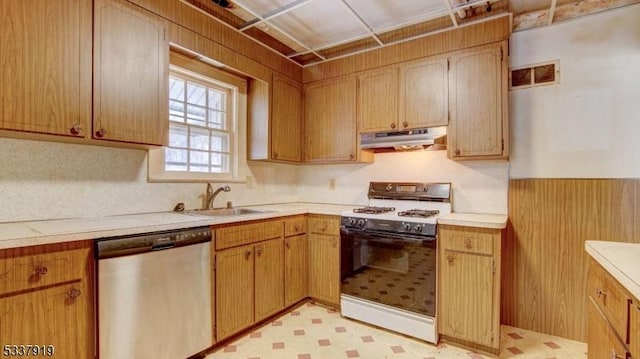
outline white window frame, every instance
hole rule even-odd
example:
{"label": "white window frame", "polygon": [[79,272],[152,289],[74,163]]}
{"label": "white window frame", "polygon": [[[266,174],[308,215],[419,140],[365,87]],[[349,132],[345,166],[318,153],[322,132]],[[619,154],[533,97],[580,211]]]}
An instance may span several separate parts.
{"label": "white window frame", "polygon": [[[197,60],[188,58],[172,52],[170,58],[171,64],[170,69],[171,75],[208,87],[229,89],[232,98],[228,102],[226,111],[230,111],[229,126],[229,152],[228,173],[213,173],[181,171],[165,171],[165,147],[149,150],[148,175],[148,182],[245,182],[244,169],[246,165],[246,114],[246,101],[247,85],[245,79],[223,71]],[[170,121],[168,116],[165,121]],[[200,126],[194,125],[194,127],[200,128]]]}

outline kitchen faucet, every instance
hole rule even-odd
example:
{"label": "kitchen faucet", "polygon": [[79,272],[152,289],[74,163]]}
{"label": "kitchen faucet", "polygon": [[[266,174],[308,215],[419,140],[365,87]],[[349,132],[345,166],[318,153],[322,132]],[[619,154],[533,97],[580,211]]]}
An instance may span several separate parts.
{"label": "kitchen faucet", "polygon": [[214,192],[211,183],[207,183],[207,187],[205,197],[205,205],[203,209],[213,209],[213,203],[215,198],[221,191],[228,192],[231,190],[229,186],[228,185],[222,186],[217,189]]}

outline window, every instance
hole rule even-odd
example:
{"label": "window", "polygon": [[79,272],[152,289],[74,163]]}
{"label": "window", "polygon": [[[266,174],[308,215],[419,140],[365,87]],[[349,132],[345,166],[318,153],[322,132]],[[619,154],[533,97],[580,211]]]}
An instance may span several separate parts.
{"label": "window", "polygon": [[165,171],[214,173],[221,174],[229,174],[235,131],[235,125],[233,119],[233,109],[234,89],[213,83],[206,83],[177,72],[173,71],[169,79],[169,145],[165,150]]}
{"label": "window", "polygon": [[246,162],[246,98],[247,84],[245,79],[219,69],[196,59],[171,52],[170,57],[171,64],[168,82],[169,116],[166,120],[169,124],[168,142],[166,147],[149,151],[149,180],[171,182],[211,182],[217,180],[227,182],[243,182],[244,178],[241,172],[245,172]]}

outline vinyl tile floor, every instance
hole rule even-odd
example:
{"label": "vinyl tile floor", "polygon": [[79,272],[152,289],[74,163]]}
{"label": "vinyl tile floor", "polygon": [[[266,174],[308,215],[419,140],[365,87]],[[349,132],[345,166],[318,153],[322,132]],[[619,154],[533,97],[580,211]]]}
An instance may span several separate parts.
{"label": "vinyl tile floor", "polygon": [[[379,358],[418,359],[445,359],[456,358],[471,359],[496,358],[493,356],[482,354],[450,344],[434,345],[345,318],[335,310],[308,302],[210,354],[206,359],[326,359],[355,358],[375,359]],[[587,347],[584,343],[502,325],[501,336],[501,354],[499,358],[538,359],[585,359]]]}

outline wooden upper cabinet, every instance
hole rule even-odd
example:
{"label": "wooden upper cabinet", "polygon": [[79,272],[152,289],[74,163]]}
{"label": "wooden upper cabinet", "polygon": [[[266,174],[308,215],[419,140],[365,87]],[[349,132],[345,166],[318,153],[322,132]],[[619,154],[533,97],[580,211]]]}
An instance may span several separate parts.
{"label": "wooden upper cabinet", "polygon": [[84,137],[88,123],[91,117],[91,0],[65,0],[47,1],[3,0],[0,3],[0,21],[2,28],[0,35],[0,129],[4,129],[70,136]]}
{"label": "wooden upper cabinet", "polygon": [[448,154],[451,159],[496,158],[507,158],[508,154],[507,68],[506,53],[506,43],[502,42],[470,50],[458,52],[450,57],[449,86],[449,101],[450,121],[448,129]]}
{"label": "wooden upper cabinet", "polygon": [[123,0],[96,0],[94,11],[94,110],[93,137],[97,139],[155,145],[165,145],[168,137],[168,69],[169,47],[166,31],[167,26],[164,20]]}
{"label": "wooden upper cabinet", "polygon": [[403,64],[400,68],[400,86],[399,128],[406,129],[440,126],[446,126],[448,121],[448,80],[447,59],[443,57],[438,57],[418,60]]}
{"label": "wooden upper cabinet", "polygon": [[279,161],[302,162],[302,85],[296,82],[278,74],[273,74],[272,90],[271,123],[270,129],[271,133],[271,158]]}
{"label": "wooden upper cabinet", "polygon": [[356,114],[356,76],[348,76],[335,79],[313,83],[305,87],[304,98],[304,114],[306,143],[305,150],[305,160],[309,162],[345,162],[358,160]]}
{"label": "wooden upper cabinet", "polygon": [[397,117],[398,119],[398,79],[396,66],[363,73],[357,76],[357,106],[358,132],[362,133],[384,131],[390,131],[398,128]]}

